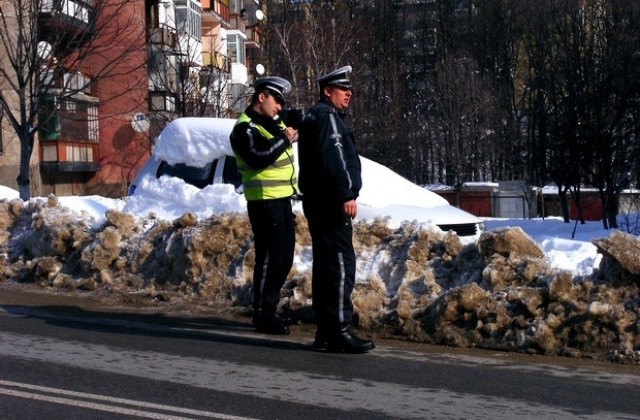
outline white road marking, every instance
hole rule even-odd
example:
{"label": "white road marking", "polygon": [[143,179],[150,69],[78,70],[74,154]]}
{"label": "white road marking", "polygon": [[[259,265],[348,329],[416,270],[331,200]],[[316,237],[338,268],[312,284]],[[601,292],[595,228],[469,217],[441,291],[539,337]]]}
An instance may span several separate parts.
{"label": "white road marking", "polygon": [[[257,420],[252,418],[234,416],[217,413],[158,404],[154,404],[140,401],[99,395],[15,382],[0,380],[0,394],[41,401],[114,413],[163,420],[191,420],[192,418],[122,407],[122,405],[160,411],[224,420]],[[106,402],[119,405],[109,405],[85,400],[90,400]],[[20,389],[28,390],[22,392]]]}
{"label": "white road marking", "polygon": [[131,351],[124,348],[31,335],[0,332],[0,356],[14,357],[156,380],[162,372],[162,380],[222,392],[226,392],[291,403],[349,411],[364,411],[369,410],[397,418],[412,418],[421,419],[430,417],[451,418],[508,420],[514,418],[525,420],[582,418],[603,420],[620,418],[615,413],[603,412],[585,413],[578,416],[569,409],[513,399],[455,392],[439,388],[437,384],[428,388],[356,378],[343,378],[338,376],[301,372],[294,369],[269,367],[202,358],[188,357],[151,351]]}

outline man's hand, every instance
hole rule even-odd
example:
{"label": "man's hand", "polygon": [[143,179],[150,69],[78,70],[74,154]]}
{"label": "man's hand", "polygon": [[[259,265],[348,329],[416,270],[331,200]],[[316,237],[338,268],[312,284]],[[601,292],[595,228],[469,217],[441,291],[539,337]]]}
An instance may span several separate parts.
{"label": "man's hand", "polygon": [[298,138],[298,134],[297,130],[291,127],[286,127],[283,132],[290,142],[290,143],[294,143]]}
{"label": "man's hand", "polygon": [[357,212],[357,205],[355,200],[352,200],[348,201],[343,204],[343,208],[344,214],[352,219],[356,218]]}

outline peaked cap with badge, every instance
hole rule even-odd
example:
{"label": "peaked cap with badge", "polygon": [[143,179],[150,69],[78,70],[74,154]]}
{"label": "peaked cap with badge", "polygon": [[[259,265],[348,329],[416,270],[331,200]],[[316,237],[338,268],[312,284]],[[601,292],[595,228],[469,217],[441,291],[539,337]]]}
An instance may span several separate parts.
{"label": "peaked cap with badge", "polygon": [[327,86],[336,86],[347,89],[352,89],[351,78],[352,68],[349,64],[333,71],[315,80],[319,84],[320,90]]}
{"label": "peaked cap with badge", "polygon": [[283,78],[275,76],[269,76],[256,79],[254,83],[254,89],[256,93],[264,88],[269,90],[276,97],[277,101],[284,105],[285,101],[285,95],[291,92],[292,87],[290,82]]}

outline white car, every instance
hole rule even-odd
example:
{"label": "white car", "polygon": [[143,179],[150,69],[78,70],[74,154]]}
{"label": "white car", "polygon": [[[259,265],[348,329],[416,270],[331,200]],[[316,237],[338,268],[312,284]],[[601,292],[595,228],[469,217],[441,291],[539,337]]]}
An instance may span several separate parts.
{"label": "white car", "polygon": [[[180,118],[173,121],[161,132],[151,156],[132,182],[124,210],[136,214],[144,214],[146,208],[153,208],[156,213],[164,207],[167,211],[156,216],[173,219],[182,216],[171,212],[171,208],[187,208],[200,217],[207,217],[214,213],[246,209],[240,178],[229,142],[229,135],[235,123],[234,119],[208,118]],[[478,218],[449,204],[444,198],[411,182],[384,166],[361,156],[363,185],[358,200],[358,220],[389,217],[389,223],[399,223],[406,220],[439,226],[443,231],[454,230],[465,243],[476,240],[484,228],[483,222]],[[295,203],[294,208],[301,209],[300,203]],[[172,202],[182,206],[171,206]]]}

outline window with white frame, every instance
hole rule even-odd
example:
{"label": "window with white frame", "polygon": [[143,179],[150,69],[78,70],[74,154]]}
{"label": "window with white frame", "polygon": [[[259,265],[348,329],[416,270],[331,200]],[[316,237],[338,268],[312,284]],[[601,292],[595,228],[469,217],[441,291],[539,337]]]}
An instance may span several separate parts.
{"label": "window with white frame", "polygon": [[230,0],[229,5],[230,12],[233,14],[238,14],[242,8],[242,0]]}
{"label": "window with white frame", "polygon": [[187,34],[195,39],[200,40],[202,31],[201,25],[202,19],[201,17],[202,13],[202,8],[199,3],[189,0],[184,4],[177,4],[175,8],[177,25],[178,29],[183,33]]}
{"label": "window with white frame", "polygon": [[245,41],[243,37],[237,34],[227,34],[227,44],[228,54],[230,58],[232,63],[241,64],[246,65],[245,48]]}
{"label": "window with white frame", "polygon": [[66,90],[73,92],[79,92],[90,93],[89,84],[91,79],[81,73],[75,73],[73,74],[69,73],[65,73],[63,78],[64,82],[64,86]]}
{"label": "window with white frame", "polygon": [[90,104],[87,108],[88,132],[88,136],[89,140],[94,141],[99,141],[99,133],[98,112],[98,108],[97,104]]}
{"label": "window with white frame", "polygon": [[89,23],[89,11],[87,7],[83,2],[70,0],[62,0],[61,5],[61,12],[69,16],[86,23]]}
{"label": "window with white frame", "polygon": [[93,148],[90,146],[74,144],[69,144],[65,146],[66,152],[66,161],[73,162],[93,162]]}

